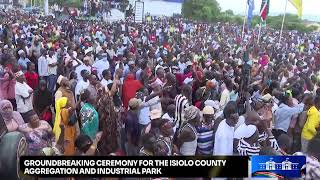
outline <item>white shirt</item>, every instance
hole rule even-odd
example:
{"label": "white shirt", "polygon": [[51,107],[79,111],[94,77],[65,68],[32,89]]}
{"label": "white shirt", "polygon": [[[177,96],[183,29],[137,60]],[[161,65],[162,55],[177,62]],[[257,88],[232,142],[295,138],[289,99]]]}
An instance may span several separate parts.
{"label": "white shirt", "polygon": [[[24,83],[16,82],[15,89],[15,97],[17,105],[17,111],[21,113],[25,113],[33,109],[32,101],[33,97],[32,95],[30,96],[29,90],[33,90],[32,89],[27,83],[23,82]],[[26,98],[28,99],[23,99]],[[27,98],[28,97],[30,98]]]}
{"label": "white shirt", "polygon": [[88,79],[86,83],[83,79],[79,80],[75,88],[75,92],[76,98],[79,94],[80,96],[80,94],[83,90],[87,89],[90,84]]}
{"label": "white shirt", "polygon": [[[48,66],[48,75],[57,75],[57,66],[53,66],[53,67]],[[48,64],[52,64],[57,63],[57,59],[55,57],[51,57],[47,56],[47,58]]]}
{"label": "white shirt", "polygon": [[80,80],[82,80],[83,79],[81,75],[81,71],[83,70],[87,70],[91,75],[91,66],[87,66],[84,64],[82,64],[78,66],[75,70],[76,74],[77,74],[77,78]]}
{"label": "white shirt", "polygon": [[46,76],[50,75],[48,73],[48,59],[46,57],[42,56],[38,59],[38,73],[40,77]]}
{"label": "white shirt", "polygon": [[230,101],[230,91],[226,88],[222,91],[220,101],[220,105],[221,109],[224,109],[225,105]]}
{"label": "white shirt", "polygon": [[105,59],[101,59],[95,62],[92,66],[93,67],[97,69],[97,74],[98,72],[99,79],[103,79],[102,74],[103,71],[109,69],[110,66],[109,63],[106,58]]}
{"label": "white shirt", "polygon": [[228,155],[233,155],[233,145],[234,131],[234,127],[230,127],[226,122],[226,120],[223,120],[219,125],[215,134],[214,149],[213,155],[217,155],[221,156]]}
{"label": "white shirt", "polygon": [[114,82],[113,81],[109,79],[110,80],[102,79],[101,84],[102,86],[106,87],[110,84]]}

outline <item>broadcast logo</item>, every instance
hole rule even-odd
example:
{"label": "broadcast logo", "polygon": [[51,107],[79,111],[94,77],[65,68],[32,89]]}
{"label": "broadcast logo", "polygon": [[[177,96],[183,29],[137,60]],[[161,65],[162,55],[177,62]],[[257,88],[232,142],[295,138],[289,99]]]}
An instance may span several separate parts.
{"label": "broadcast logo", "polygon": [[306,157],[304,156],[253,156],[251,157],[252,171],[252,177],[262,177],[283,178],[299,178],[304,177],[306,170],[305,166],[306,162]]}

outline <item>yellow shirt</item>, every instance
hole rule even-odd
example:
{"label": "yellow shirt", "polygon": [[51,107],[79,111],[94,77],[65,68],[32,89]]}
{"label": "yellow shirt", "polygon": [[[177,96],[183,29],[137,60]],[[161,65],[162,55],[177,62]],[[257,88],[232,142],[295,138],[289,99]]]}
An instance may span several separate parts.
{"label": "yellow shirt", "polygon": [[304,139],[309,140],[310,140],[315,136],[317,132],[317,128],[319,128],[320,123],[320,119],[319,112],[315,106],[313,106],[308,110],[307,115],[307,120],[302,130],[302,135],[301,135]]}

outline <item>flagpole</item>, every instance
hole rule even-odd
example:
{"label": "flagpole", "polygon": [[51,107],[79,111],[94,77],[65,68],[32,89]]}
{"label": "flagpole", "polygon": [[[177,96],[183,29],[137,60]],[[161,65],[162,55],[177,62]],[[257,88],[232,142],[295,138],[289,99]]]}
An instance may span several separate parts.
{"label": "flagpole", "polygon": [[286,0],[285,10],[283,18],[280,32],[280,36],[279,43],[281,42],[283,30],[284,23],[286,15],[287,9],[288,0]]}
{"label": "flagpole", "polygon": [[248,5],[247,0],[244,1],[246,1],[245,5],[246,3],[245,14],[243,22],[243,25],[241,39],[243,40],[244,33],[246,20],[248,13]]}
{"label": "flagpole", "polygon": [[259,44],[261,34],[262,24],[262,19],[260,22],[259,32],[258,35],[257,44]]}

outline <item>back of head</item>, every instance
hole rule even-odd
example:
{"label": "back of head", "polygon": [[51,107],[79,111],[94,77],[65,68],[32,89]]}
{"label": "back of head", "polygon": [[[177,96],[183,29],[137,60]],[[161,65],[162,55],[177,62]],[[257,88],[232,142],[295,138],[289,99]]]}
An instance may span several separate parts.
{"label": "back of head", "polygon": [[231,114],[238,113],[238,108],[236,102],[232,101],[229,101],[226,105],[223,111],[224,116],[225,118],[229,118]]}
{"label": "back of head", "polygon": [[277,142],[278,144],[281,149],[286,151],[288,153],[287,151],[291,149],[292,143],[292,139],[286,134],[282,134],[278,137]]}
{"label": "back of head", "polygon": [[86,135],[79,135],[76,140],[75,143],[76,148],[82,153],[86,153],[88,151],[92,144],[93,143],[90,137]]}

